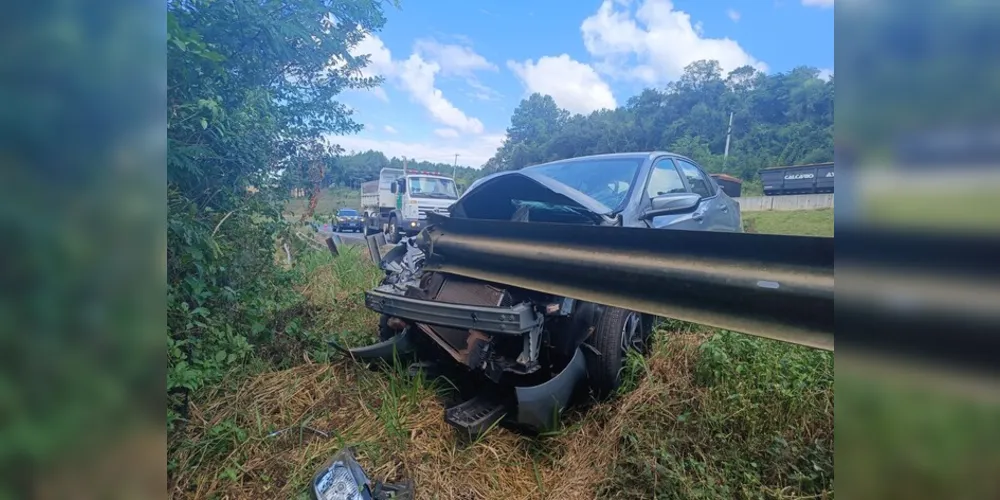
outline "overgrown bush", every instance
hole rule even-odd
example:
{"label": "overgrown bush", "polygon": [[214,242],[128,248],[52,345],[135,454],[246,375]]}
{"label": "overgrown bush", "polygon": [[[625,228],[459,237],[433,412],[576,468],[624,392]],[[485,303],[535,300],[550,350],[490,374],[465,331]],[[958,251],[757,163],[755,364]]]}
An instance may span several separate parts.
{"label": "overgrown bush", "polygon": [[324,141],[324,135],[355,132],[360,128],[347,108],[333,99],[344,89],[376,86],[378,80],[359,76],[368,58],[354,58],[347,52],[369,32],[380,29],[384,22],[380,3],[363,0],[342,0],[322,2],[287,0],[214,2],[209,0],[169,0],[167,29],[168,197],[167,264],[168,429],[184,418],[185,401],[191,392],[222,381],[224,376],[253,358],[280,365],[290,362],[283,347],[316,340],[305,333],[302,321],[305,299],[292,287],[295,270],[286,268],[276,256],[283,244],[301,245],[280,213],[291,186],[322,179],[325,162],[335,151]]}

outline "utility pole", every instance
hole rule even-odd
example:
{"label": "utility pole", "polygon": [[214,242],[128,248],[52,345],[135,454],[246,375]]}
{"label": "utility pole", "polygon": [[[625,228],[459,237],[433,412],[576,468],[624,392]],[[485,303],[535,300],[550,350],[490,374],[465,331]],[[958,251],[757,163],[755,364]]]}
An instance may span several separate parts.
{"label": "utility pole", "polygon": [[724,163],[723,167],[725,167],[728,158],[730,143],[730,139],[731,135],[734,112],[731,111],[728,124],[726,140],[724,154]]}
{"label": "utility pole", "polygon": [[406,175],[407,171],[407,159],[404,155],[403,158],[403,166],[404,176]]}
{"label": "utility pole", "polygon": [[457,173],[457,160],[459,156],[460,155],[456,153],[454,156],[453,175],[453,179],[454,179]]}

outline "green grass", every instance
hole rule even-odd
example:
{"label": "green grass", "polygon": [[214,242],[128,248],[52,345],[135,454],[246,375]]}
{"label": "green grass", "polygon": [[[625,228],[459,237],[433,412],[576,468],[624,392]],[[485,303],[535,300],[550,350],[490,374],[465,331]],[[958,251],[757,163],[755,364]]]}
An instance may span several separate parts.
{"label": "green grass", "polygon": [[619,451],[610,475],[602,483],[599,496],[618,498],[747,498],[795,497],[831,494],[833,486],[833,366],[831,353],[719,331],[706,338],[677,336],[669,329],[659,331],[661,338],[633,394],[644,394],[643,405],[632,410],[620,428]]}
{"label": "green grass", "polygon": [[862,193],[859,203],[861,216],[866,220],[876,224],[907,227],[940,231],[994,231],[1000,227],[1000,198],[996,197],[997,186],[995,182],[986,182],[981,185],[947,189],[923,188],[908,187],[904,190],[880,191],[872,193]]}
{"label": "green grass", "polygon": [[818,210],[742,212],[745,231],[750,232],[773,234],[782,234],[816,236],[834,236],[834,209],[820,209]]}

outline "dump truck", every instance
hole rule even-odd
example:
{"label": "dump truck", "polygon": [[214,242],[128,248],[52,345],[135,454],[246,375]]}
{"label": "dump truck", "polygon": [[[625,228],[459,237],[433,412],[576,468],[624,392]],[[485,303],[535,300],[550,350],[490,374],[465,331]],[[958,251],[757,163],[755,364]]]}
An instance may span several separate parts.
{"label": "dump truck", "polygon": [[401,237],[415,235],[425,227],[428,213],[447,213],[447,208],[458,199],[458,191],[454,180],[450,177],[431,172],[389,168],[382,168],[378,179],[361,184],[361,206],[367,234],[383,232],[389,242],[397,243]]}

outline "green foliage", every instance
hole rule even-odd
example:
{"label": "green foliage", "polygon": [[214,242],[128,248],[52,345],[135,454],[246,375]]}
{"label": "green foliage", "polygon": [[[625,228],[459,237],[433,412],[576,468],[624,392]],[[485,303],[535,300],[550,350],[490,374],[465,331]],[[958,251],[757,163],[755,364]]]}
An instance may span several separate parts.
{"label": "green foliage", "polygon": [[[758,169],[771,166],[829,161],[833,158],[833,82],[820,79],[816,68],[800,67],[786,73],[766,75],[750,67],[737,68],[724,78],[717,61],[698,61],[689,65],[680,79],[661,90],[648,88],[617,109],[596,111],[588,115],[571,115],[557,107],[551,97],[534,94],[520,103],[513,113],[505,142],[486,164],[483,173],[517,169],[531,164],[585,155],[617,152],[667,150],[689,156],[711,172],[724,172],[749,180],[756,178]],[[730,112],[734,115],[729,159],[723,158]]]}
{"label": "green foliage", "polygon": [[658,355],[675,362],[693,355],[693,387],[678,383],[676,371],[650,372],[650,398],[622,428],[622,449],[614,471],[605,486],[605,492],[624,498],[757,498],[819,496],[833,491],[833,358],[832,353],[722,331],[716,333],[688,355],[685,350],[694,348],[667,339]]}
{"label": "green foliage", "polygon": [[351,120],[351,111],[333,99],[344,89],[373,87],[379,80],[358,76],[367,59],[350,57],[347,50],[385,22],[380,4],[362,0],[327,2],[284,0],[218,2],[209,0],[169,0],[167,7],[168,218],[167,230],[168,426],[183,417],[183,403],[190,392],[219,381],[250,358],[266,358],[280,365],[288,361],[282,349],[296,342],[314,341],[300,319],[305,300],[293,287],[297,270],[282,268],[274,256],[280,244],[301,245],[281,215],[288,188],[316,175],[325,160],[338,151],[325,143],[324,135],[356,132],[361,126]]}

